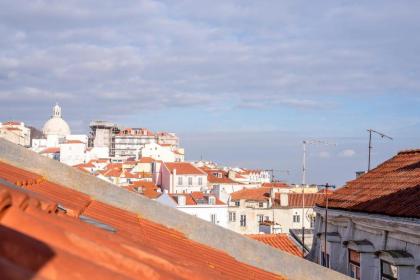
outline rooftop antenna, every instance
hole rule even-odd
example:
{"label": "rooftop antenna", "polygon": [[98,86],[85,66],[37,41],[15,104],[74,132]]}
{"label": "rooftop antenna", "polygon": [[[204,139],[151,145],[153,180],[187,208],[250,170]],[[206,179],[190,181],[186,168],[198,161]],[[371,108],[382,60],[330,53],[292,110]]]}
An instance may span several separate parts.
{"label": "rooftop antenna", "polygon": [[369,133],[369,142],[368,159],[368,172],[370,171],[371,163],[371,152],[372,148],[373,148],[371,143],[372,141],[372,133],[374,133],[380,136],[382,137],[380,138],[387,138],[391,140],[393,140],[393,138],[389,136],[385,135],[385,134],[372,129],[367,129],[367,130]]}

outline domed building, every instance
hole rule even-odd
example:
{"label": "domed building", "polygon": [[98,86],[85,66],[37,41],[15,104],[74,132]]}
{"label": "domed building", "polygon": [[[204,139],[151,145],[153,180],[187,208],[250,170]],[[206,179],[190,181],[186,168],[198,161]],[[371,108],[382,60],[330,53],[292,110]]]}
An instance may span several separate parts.
{"label": "domed building", "polygon": [[43,129],[43,133],[47,138],[51,136],[59,138],[65,137],[71,134],[70,128],[66,121],[61,117],[61,108],[57,103],[53,108],[53,113],[50,119],[44,124]]}

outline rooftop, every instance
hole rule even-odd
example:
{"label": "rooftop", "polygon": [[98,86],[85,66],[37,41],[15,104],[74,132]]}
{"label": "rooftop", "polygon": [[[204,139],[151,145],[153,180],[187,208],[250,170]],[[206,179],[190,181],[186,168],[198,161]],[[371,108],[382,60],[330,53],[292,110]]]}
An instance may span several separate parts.
{"label": "rooftop", "polygon": [[284,234],[258,234],[248,235],[249,237],[258,241],[260,241],[268,245],[288,253],[301,257],[302,255],[302,250],[292,241],[288,235],[283,233]]}
{"label": "rooftop", "polygon": [[[340,209],[352,211],[381,214],[392,216],[420,218],[420,149],[400,152],[395,156],[381,164],[367,173],[354,180],[347,183],[344,187],[337,190],[329,197],[329,208]],[[322,207],[326,203],[317,203]]]}
{"label": "rooftop", "polygon": [[173,174],[173,171],[176,170],[176,174],[179,175],[207,175],[207,173],[196,167],[190,163],[184,162],[165,162],[164,164],[169,171],[169,172]]}
{"label": "rooftop", "polygon": [[268,201],[270,198],[270,192],[271,188],[267,188],[261,187],[259,188],[245,189],[235,192],[234,191],[231,195],[231,200],[239,200],[244,199],[250,201]]}

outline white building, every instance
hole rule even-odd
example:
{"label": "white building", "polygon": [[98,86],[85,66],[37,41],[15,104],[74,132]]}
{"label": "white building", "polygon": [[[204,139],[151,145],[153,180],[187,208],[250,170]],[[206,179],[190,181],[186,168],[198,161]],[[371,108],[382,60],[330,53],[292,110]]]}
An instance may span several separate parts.
{"label": "white building", "polygon": [[328,199],[328,214],[326,215],[326,202],[319,203],[315,210],[317,214],[315,230],[317,234],[312,247],[311,260],[325,266],[357,279],[372,280],[396,279],[401,280],[420,280],[420,149],[401,152],[389,160],[381,164],[376,168],[354,180],[349,182],[343,187],[334,192]]}
{"label": "white building", "polygon": [[262,232],[267,233],[288,233],[293,229],[301,229],[304,223],[305,229],[313,229],[314,225],[314,213],[313,209],[316,202],[324,198],[322,193],[304,193],[305,201],[304,209],[302,217],[302,194],[292,192],[293,188],[285,184],[275,184],[271,187],[266,187],[246,189],[232,193],[229,202],[229,227],[234,231],[244,234],[254,234]]}
{"label": "white building", "polygon": [[240,183],[229,178],[228,173],[222,169],[216,169],[200,168],[207,173],[208,188],[217,198],[226,203],[228,202],[231,193],[236,192],[243,189],[249,185]]}
{"label": "white building", "polygon": [[161,188],[168,191],[170,193],[186,193],[207,191],[207,173],[196,167],[190,163],[184,162],[164,162],[161,166],[160,179],[157,180],[161,184]]}
{"label": "white building", "polygon": [[86,162],[86,155],[87,143],[84,143],[78,140],[66,140],[66,141],[62,143],[59,145],[60,149],[60,162],[72,166],[84,163]]}
{"label": "white building", "polygon": [[3,138],[9,141],[22,146],[29,147],[30,145],[30,138],[31,132],[29,128],[25,126],[24,122],[9,121],[7,122],[0,123],[0,138]]}
{"label": "white building", "polygon": [[209,194],[204,194],[201,192],[194,192],[186,194],[170,194],[164,193],[156,199],[159,202],[168,206],[173,207],[181,211],[212,223],[226,228],[228,227],[228,206],[214,196]]}
{"label": "white building", "polygon": [[140,158],[141,157],[148,157],[165,162],[183,162],[184,160],[184,151],[183,149],[175,148],[174,146],[167,144],[163,144],[151,143],[149,144],[145,144],[139,151]]}

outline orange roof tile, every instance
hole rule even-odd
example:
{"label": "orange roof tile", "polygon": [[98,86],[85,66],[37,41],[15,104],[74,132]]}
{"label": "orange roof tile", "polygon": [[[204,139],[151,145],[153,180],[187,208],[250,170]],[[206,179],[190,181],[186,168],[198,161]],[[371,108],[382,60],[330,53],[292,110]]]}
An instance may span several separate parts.
{"label": "orange roof tile", "polygon": [[60,148],[58,147],[51,147],[47,148],[41,151],[40,154],[58,153],[60,152]]}
{"label": "orange roof tile", "polygon": [[283,182],[273,182],[269,183],[264,183],[263,182],[262,187],[279,188],[290,188],[291,186]]}
{"label": "orange roof tile", "polygon": [[171,174],[176,168],[176,173],[180,175],[207,175],[207,173],[196,167],[190,163],[184,162],[171,162],[173,163],[166,162],[164,164]]}
{"label": "orange roof tile", "polygon": [[[384,162],[374,169],[354,180],[349,182],[343,187],[335,191],[329,198],[329,207],[331,208],[362,212],[381,214],[393,216],[420,218],[420,149],[415,150],[403,151],[392,158]],[[324,202],[317,204],[324,207]]]}
{"label": "orange roof tile", "polygon": [[[211,195],[205,194],[201,192],[190,192],[192,193],[176,194],[169,194],[176,203],[178,203],[178,195],[182,195],[186,197],[186,203],[184,204],[188,205],[193,206],[191,205],[209,204],[209,196],[213,196]],[[215,197],[215,205],[226,205],[226,204]]]}
{"label": "orange roof tile", "polygon": [[137,181],[125,187],[124,188],[130,191],[136,192],[141,194],[151,199],[155,199],[161,195],[161,192],[158,192],[159,188],[159,187],[154,184],[153,182],[145,181]]}
{"label": "orange roof tile", "polygon": [[234,191],[231,195],[231,200],[239,200],[244,199],[250,201],[266,201],[270,199],[270,188],[265,188],[261,187],[259,188],[245,189],[235,192]]}
{"label": "orange roof tile", "polygon": [[[24,188],[14,189],[0,184],[0,239],[5,246],[0,246],[0,263],[3,277],[10,277],[19,279],[39,277],[44,278],[70,279],[91,278],[93,274],[101,279],[198,279],[285,279],[279,276],[240,262],[223,252],[191,240],[181,233],[140,217],[133,213],[90,199],[85,195],[50,182],[44,181],[38,185],[28,186],[32,192],[27,192]],[[4,164],[0,166],[0,173],[5,166],[18,175],[9,182],[23,181],[33,174]],[[80,210],[79,215],[66,215],[60,205],[65,205]]]}
{"label": "orange roof tile", "polygon": [[281,250],[282,251],[301,257],[302,257],[302,251],[290,238],[287,234],[254,234],[252,235],[246,235],[249,237],[258,241],[260,241],[268,245]]}
{"label": "orange roof tile", "polygon": [[[325,194],[323,193],[306,193],[304,194],[305,200],[305,207],[311,208],[315,207],[316,203],[324,200],[325,198]],[[302,198],[302,194],[300,193],[288,193],[288,208],[301,208],[303,203]],[[275,202],[276,206],[279,206],[280,197],[280,193],[276,193],[275,196]]]}
{"label": "orange roof tile", "polygon": [[227,172],[223,170],[213,170],[206,168],[199,168],[206,172],[208,176],[208,181],[209,183],[220,184],[241,184],[241,183],[234,181],[228,177],[228,172]]}
{"label": "orange roof tile", "polygon": [[149,157],[144,157],[140,158],[138,162],[141,163],[153,163],[155,160],[153,158]]}

